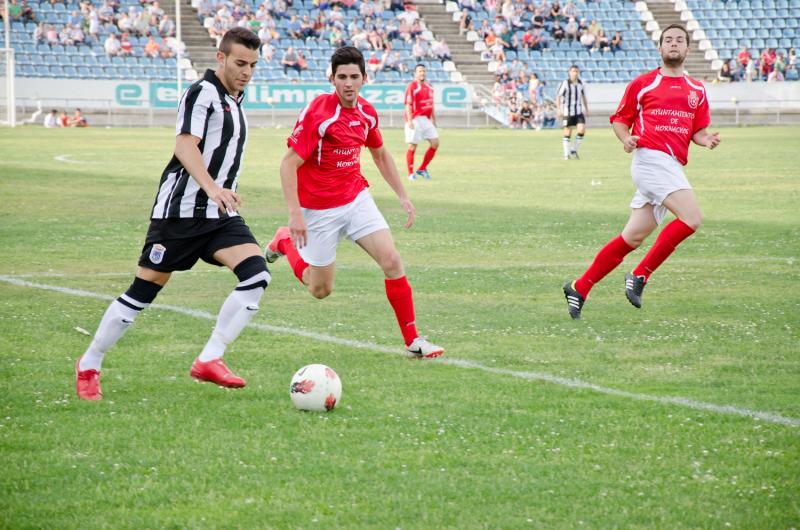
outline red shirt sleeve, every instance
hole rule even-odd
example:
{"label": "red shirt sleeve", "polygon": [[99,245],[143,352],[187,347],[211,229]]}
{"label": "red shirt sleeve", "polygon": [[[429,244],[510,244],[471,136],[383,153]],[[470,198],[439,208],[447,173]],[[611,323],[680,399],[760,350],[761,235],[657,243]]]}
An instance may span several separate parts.
{"label": "red shirt sleeve", "polygon": [[407,105],[411,105],[413,104],[413,100],[412,89],[413,83],[408,85],[405,94],[405,104]]}
{"label": "red shirt sleeve", "polygon": [[312,154],[317,147],[320,139],[319,132],[319,126],[315,117],[315,113],[308,107],[302,111],[293,131],[287,140],[287,146],[295,151],[303,160],[307,160]]}
{"label": "red shirt sleeve", "polygon": [[365,146],[369,148],[378,148],[383,145],[383,141],[382,136],[379,130],[379,121],[377,113],[374,108],[370,108],[368,113],[374,120],[374,126],[370,127],[369,131],[365,140]]}
{"label": "red shirt sleeve", "polygon": [[637,78],[628,84],[622,99],[615,113],[610,118],[610,123],[619,122],[624,123],[629,127],[633,124],[636,116],[638,103],[637,98],[639,84]]}
{"label": "red shirt sleeve", "polygon": [[701,96],[702,100],[696,109],[693,127],[692,136],[698,131],[703,129],[709,126],[711,121],[709,103],[708,105],[707,94],[704,90]]}

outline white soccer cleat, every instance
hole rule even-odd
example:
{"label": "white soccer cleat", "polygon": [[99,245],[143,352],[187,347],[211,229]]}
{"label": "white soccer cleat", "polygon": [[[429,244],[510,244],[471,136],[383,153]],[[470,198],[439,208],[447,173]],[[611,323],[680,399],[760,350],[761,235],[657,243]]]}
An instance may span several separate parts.
{"label": "white soccer cleat", "polygon": [[412,181],[417,179],[416,178],[415,172],[414,174],[413,172],[408,175],[408,179]]}
{"label": "white soccer cleat", "polygon": [[418,358],[432,358],[437,357],[443,354],[445,349],[430,342],[425,337],[417,337],[411,344],[407,346],[406,350],[409,357]]}

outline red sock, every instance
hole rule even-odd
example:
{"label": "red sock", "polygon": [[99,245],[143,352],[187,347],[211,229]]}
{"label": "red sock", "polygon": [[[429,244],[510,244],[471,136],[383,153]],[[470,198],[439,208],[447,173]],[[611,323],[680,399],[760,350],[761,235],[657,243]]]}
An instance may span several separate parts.
{"label": "red sock", "polygon": [[412,174],[414,171],[413,167],[414,165],[415,150],[413,149],[408,149],[406,156],[408,174]]}
{"label": "red sock", "polygon": [[620,264],[628,253],[634,250],[634,247],[629,246],[620,235],[611,240],[599,251],[591,265],[586,271],[575,283],[575,288],[582,296],[587,297],[593,286]]}
{"label": "red sock", "polygon": [[415,324],[415,317],[412,290],[406,276],[396,279],[386,279],[385,282],[386,295],[394,311],[406,345],[410,345],[412,341],[418,337],[417,330]]}
{"label": "red sock", "polygon": [[302,277],[305,270],[309,265],[302,258],[289,237],[282,240],[278,244],[278,249],[281,253],[285,254],[293,270],[295,275],[302,284],[303,282]]}
{"label": "red sock", "polygon": [[436,153],[436,149],[429,147],[426,151],[421,166],[418,168],[421,170],[425,170],[430,162],[434,157]]}
{"label": "red sock", "polygon": [[696,231],[679,219],[675,219],[662,230],[652,247],[632,273],[637,276],[643,276],[648,280],[650,276],[671,254],[680,243]]}

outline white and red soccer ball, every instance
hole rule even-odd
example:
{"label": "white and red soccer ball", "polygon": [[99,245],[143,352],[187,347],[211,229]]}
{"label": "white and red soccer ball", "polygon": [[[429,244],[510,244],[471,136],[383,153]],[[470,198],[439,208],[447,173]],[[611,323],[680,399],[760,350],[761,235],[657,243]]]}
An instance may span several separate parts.
{"label": "white and red soccer ball", "polygon": [[341,400],[342,388],[341,380],[333,369],[321,364],[310,364],[299,369],[292,378],[290,388],[290,396],[295,407],[301,410],[322,412],[333,410]]}

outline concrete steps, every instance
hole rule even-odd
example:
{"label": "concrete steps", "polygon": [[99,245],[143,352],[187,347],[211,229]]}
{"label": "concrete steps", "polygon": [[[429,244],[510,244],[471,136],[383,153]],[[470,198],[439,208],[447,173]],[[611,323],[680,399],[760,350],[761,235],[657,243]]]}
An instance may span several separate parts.
{"label": "concrete steps", "polygon": [[[690,41],[690,45],[689,54],[684,65],[685,70],[693,77],[701,80],[708,81],[712,80],[716,77],[716,73],[711,68],[711,62],[704,58],[705,52],[699,49],[698,42]],[[673,3],[668,0],[647,0],[648,9],[652,12],[654,18],[658,23],[662,30],[672,24],[680,24],[685,27],[686,23],[681,21],[680,16],[680,12],[675,11]]]}

